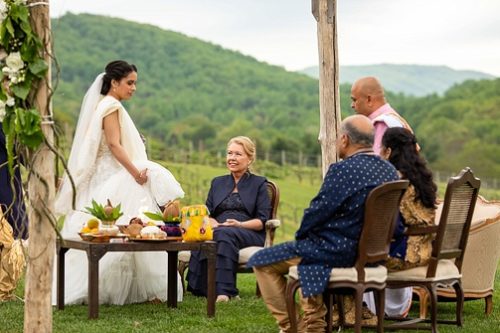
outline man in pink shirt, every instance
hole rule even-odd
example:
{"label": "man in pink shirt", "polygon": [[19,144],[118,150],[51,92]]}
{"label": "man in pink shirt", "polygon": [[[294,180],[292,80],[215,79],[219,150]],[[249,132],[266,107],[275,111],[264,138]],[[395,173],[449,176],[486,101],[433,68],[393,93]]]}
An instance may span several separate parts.
{"label": "man in pink shirt", "polygon": [[[380,155],[381,145],[382,138],[387,128],[396,127],[403,127],[413,132],[406,120],[395,111],[385,99],[384,90],[379,80],[374,77],[364,77],[357,80],[353,85],[351,89],[351,106],[357,113],[368,117],[373,123],[375,130],[373,149],[376,154]],[[388,316],[401,316],[405,317],[410,309],[412,297],[412,287],[407,288],[395,289],[387,289],[385,293],[385,311]],[[365,294],[364,299],[371,311],[375,310],[373,295]]]}
{"label": "man in pink shirt", "polygon": [[359,114],[364,115],[370,118],[375,128],[374,144],[373,148],[376,154],[380,153],[382,137],[388,127],[405,127],[411,131],[411,127],[409,125],[386,101],[383,88],[378,79],[374,77],[365,77],[356,81],[353,85],[351,91],[351,107]]}

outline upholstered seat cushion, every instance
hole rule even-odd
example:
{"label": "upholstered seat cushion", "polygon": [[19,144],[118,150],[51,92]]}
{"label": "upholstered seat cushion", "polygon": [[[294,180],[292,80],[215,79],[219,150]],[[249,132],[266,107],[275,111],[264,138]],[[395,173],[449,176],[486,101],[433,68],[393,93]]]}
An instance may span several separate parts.
{"label": "upholstered seat cushion", "polygon": [[239,250],[239,264],[246,264],[251,256],[261,249],[263,249],[263,247],[255,246],[250,246],[252,247],[247,247]]}
{"label": "upholstered seat cushion", "polygon": [[[239,253],[239,265],[246,264],[251,256],[258,251],[262,249],[263,249],[263,247],[255,246],[250,246],[252,247],[247,247],[240,250]],[[191,253],[190,251],[180,251],[178,254],[178,259],[183,262],[189,262]]]}
{"label": "upholstered seat cushion", "polygon": [[461,275],[457,268],[452,260],[440,260],[438,264],[436,272],[435,277],[431,278],[426,277],[428,266],[423,266],[400,271],[392,272],[389,273],[387,279],[389,281],[393,280],[406,281],[435,281],[458,278],[461,278]]}
{"label": "upholstered seat cushion", "polygon": [[[333,268],[330,273],[329,282],[348,281],[354,282],[358,281],[357,271],[353,266],[348,268]],[[365,267],[365,282],[385,283],[387,276],[387,270],[385,266],[380,265],[375,267]],[[297,266],[292,266],[289,270],[289,277],[296,279],[298,279],[298,273]]]}

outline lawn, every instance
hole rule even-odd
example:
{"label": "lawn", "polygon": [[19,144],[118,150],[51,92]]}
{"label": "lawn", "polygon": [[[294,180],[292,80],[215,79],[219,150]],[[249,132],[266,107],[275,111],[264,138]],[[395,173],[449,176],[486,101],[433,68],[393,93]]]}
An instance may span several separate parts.
{"label": "lawn", "polygon": [[[205,299],[187,294],[177,309],[169,309],[163,304],[137,304],[121,306],[100,306],[99,320],[87,320],[87,309],[86,305],[68,306],[62,312],[54,308],[53,315],[54,332],[67,333],[78,332],[135,333],[158,332],[239,333],[277,333],[278,329],[272,317],[266,309],[261,299],[255,296],[255,279],[253,274],[239,274],[238,277],[241,299],[225,303],[218,303],[216,307],[216,317],[212,319],[206,319],[206,306]],[[500,277],[498,273],[495,284],[494,307],[493,315],[484,316],[484,301],[469,301],[465,303],[464,312],[465,325],[462,329],[449,325],[439,325],[439,331],[443,333],[454,332],[480,333],[499,332],[500,322],[500,312],[499,308],[500,298]],[[0,303],[0,333],[13,333],[22,332],[23,326],[23,304],[21,300]],[[452,317],[454,313],[453,303],[439,303],[438,313],[440,317]],[[19,297],[23,297],[23,287],[21,283],[16,292]],[[417,309],[419,304],[415,303],[413,308]]]}
{"label": "lawn", "polygon": [[[67,306],[64,311],[53,310],[53,318],[54,332],[68,333],[73,332],[173,332],[256,333],[260,332],[269,333],[278,332],[278,328],[260,298],[255,297],[255,279],[253,274],[239,274],[238,278],[241,300],[218,304],[216,318],[206,319],[206,305],[205,300],[187,294],[177,309],[170,309],[160,304],[139,304],[120,306],[101,306],[99,320],[87,320],[87,306]],[[321,180],[318,170],[294,167],[262,168],[261,173],[277,183],[281,191],[281,200],[278,215],[283,224],[277,234],[277,242],[292,239],[303,212],[319,188]],[[182,204],[203,203],[212,178],[227,173],[226,168],[195,165],[186,165],[165,163],[183,186],[187,196],[182,200]],[[498,273],[495,281],[494,310],[491,316],[484,316],[484,301],[470,301],[465,303],[464,313],[465,323],[462,329],[453,326],[439,325],[440,332],[475,332],[479,333],[500,332],[500,277]],[[0,333],[23,332],[23,302],[17,301],[0,303]],[[454,307],[449,303],[440,303],[438,311],[440,316],[453,317]],[[482,194],[488,199],[500,199],[500,191],[494,190]],[[24,289],[22,282],[15,293],[23,299]],[[444,184],[440,184],[440,191],[444,190]],[[419,308],[416,303],[414,309]]]}

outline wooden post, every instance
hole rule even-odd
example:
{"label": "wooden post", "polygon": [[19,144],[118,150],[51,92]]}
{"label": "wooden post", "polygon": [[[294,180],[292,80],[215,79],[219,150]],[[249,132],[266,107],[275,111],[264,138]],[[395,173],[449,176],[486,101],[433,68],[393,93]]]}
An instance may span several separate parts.
{"label": "wooden post", "polygon": [[341,121],[339,87],[339,70],[337,40],[336,13],[336,6],[337,0],[312,0],[312,12],[317,22],[317,26],[319,58],[319,85],[320,107],[320,122],[319,141],[321,145],[322,157],[322,164],[323,178],[326,173],[330,165],[338,160],[335,142],[338,129]]}
{"label": "wooden post", "polygon": [[[27,269],[25,289],[24,333],[52,332],[52,316],[51,295],[53,264],[55,249],[55,235],[54,227],[48,216],[52,216],[55,193],[54,174],[55,168],[54,155],[44,142],[36,151],[29,152],[32,171],[28,186],[29,208],[29,244],[27,260]],[[51,106],[48,99],[50,86],[50,31],[49,0],[29,0],[28,5],[37,2],[30,9],[32,26],[35,33],[39,36],[47,50],[44,54],[44,58],[49,65],[49,69],[45,77],[32,93],[34,100],[34,105],[41,114],[42,118],[42,130],[48,143],[52,145],[54,141],[51,114]]]}

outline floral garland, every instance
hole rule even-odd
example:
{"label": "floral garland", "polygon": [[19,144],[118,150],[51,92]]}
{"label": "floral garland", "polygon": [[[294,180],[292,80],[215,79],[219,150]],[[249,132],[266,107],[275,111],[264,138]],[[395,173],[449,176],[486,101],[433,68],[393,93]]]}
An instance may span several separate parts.
{"label": "floral garland", "polygon": [[30,22],[30,13],[26,0],[0,0],[0,54],[1,77],[0,104],[0,118],[7,141],[7,149],[9,157],[9,166],[12,167],[12,160],[14,148],[14,142],[19,141],[22,145],[33,149],[37,148],[44,139],[41,127],[41,115],[32,105],[33,96],[30,92],[46,74],[48,66],[43,57],[43,44],[32,29]]}

